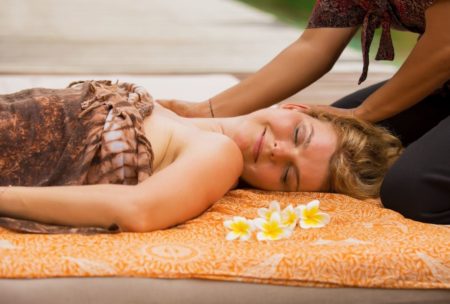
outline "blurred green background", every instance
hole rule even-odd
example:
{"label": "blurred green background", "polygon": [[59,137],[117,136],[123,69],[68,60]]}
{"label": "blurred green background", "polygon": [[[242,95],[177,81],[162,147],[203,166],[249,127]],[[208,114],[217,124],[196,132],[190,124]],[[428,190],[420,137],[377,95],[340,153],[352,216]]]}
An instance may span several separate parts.
{"label": "blurred green background", "polygon": [[[282,22],[296,27],[303,28],[307,25],[308,19],[316,0],[237,0],[259,9],[270,13],[274,15]],[[415,44],[417,40],[418,35],[413,33],[393,30],[391,30],[395,51],[395,58],[393,62],[397,66],[401,65]],[[379,44],[380,30],[379,28],[375,35],[371,48],[370,57],[374,58]],[[357,33],[351,42],[350,46],[356,49],[361,49],[360,33]]]}

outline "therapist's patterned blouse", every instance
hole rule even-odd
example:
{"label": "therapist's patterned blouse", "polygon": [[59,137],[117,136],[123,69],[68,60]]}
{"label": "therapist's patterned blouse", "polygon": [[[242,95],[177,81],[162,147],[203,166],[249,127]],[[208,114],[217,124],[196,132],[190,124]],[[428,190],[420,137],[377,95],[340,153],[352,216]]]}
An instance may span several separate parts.
{"label": "therapist's patterned blouse", "polygon": [[308,28],[333,27],[350,27],[362,25],[362,34],[361,39],[364,65],[362,73],[359,80],[360,83],[366,80],[369,60],[368,53],[373,37],[376,28],[382,27],[382,34],[378,51],[376,57],[377,60],[392,60],[394,57],[394,51],[391,38],[390,29],[391,25],[395,28],[422,34],[425,29],[425,11],[433,2],[433,0],[317,0],[308,24]]}

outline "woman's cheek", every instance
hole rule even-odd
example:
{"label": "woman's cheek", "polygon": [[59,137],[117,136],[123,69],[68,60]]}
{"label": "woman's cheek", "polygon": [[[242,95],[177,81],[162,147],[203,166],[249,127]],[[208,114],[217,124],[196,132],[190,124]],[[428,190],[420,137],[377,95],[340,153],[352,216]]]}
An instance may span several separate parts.
{"label": "woman's cheek", "polygon": [[243,151],[247,150],[250,144],[249,137],[242,134],[237,134],[233,139],[240,149],[242,151]]}
{"label": "woman's cheek", "polygon": [[252,175],[251,178],[253,182],[258,184],[258,186],[266,189],[271,190],[275,189],[278,183],[279,178],[276,177],[279,175],[278,172],[277,168],[272,165],[266,165],[264,166],[260,166],[253,171],[251,175]]}

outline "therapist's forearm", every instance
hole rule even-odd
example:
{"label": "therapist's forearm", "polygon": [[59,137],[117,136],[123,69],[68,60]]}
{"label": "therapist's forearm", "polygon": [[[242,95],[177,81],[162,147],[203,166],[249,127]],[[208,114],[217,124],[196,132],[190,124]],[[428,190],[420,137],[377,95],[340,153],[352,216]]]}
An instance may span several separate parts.
{"label": "therapist's forearm", "polygon": [[330,29],[308,29],[298,40],[288,47],[263,68],[238,84],[212,98],[213,109],[216,116],[234,116],[248,113],[258,109],[272,105],[292,95],[311,84],[330,70],[356,30],[351,28],[341,29]]}
{"label": "therapist's forearm", "polygon": [[[329,68],[327,64],[321,66],[317,65],[313,67],[309,64],[313,61],[313,53],[309,46],[293,44],[276,57],[275,59],[256,73],[245,79],[235,86],[212,98],[214,110],[216,116],[232,116],[245,114],[264,107],[270,106],[290,96],[296,92],[306,87],[327,72]],[[294,61],[299,61],[302,55],[304,59],[300,64]]]}
{"label": "therapist's forearm", "polygon": [[407,109],[422,100],[434,91],[442,86],[446,81],[450,79],[450,33],[442,29],[450,27],[450,23],[447,18],[444,18],[446,13],[450,12],[450,1],[446,3],[440,2],[441,7],[431,7],[427,13],[428,17],[433,16],[434,18],[428,21],[427,30],[397,73],[386,84],[371,95],[357,108],[353,112],[355,116],[367,121],[376,122],[393,116]]}
{"label": "therapist's forearm", "polygon": [[[408,59],[401,68],[386,84],[371,95],[354,111],[355,116],[367,121],[376,122],[389,118],[409,108],[442,86],[450,77],[448,70],[444,69],[447,55],[443,52],[439,50],[432,50],[418,45]],[[422,59],[428,57],[427,60]]]}

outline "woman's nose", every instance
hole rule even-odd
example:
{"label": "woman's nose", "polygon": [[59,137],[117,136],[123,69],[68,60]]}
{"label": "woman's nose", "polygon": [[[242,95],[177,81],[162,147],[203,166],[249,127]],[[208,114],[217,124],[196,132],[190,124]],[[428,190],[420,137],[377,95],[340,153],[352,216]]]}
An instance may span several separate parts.
{"label": "woman's nose", "polygon": [[273,160],[280,159],[289,158],[287,157],[292,157],[293,152],[294,152],[291,146],[290,146],[286,143],[282,141],[275,141],[272,146],[270,155]]}

